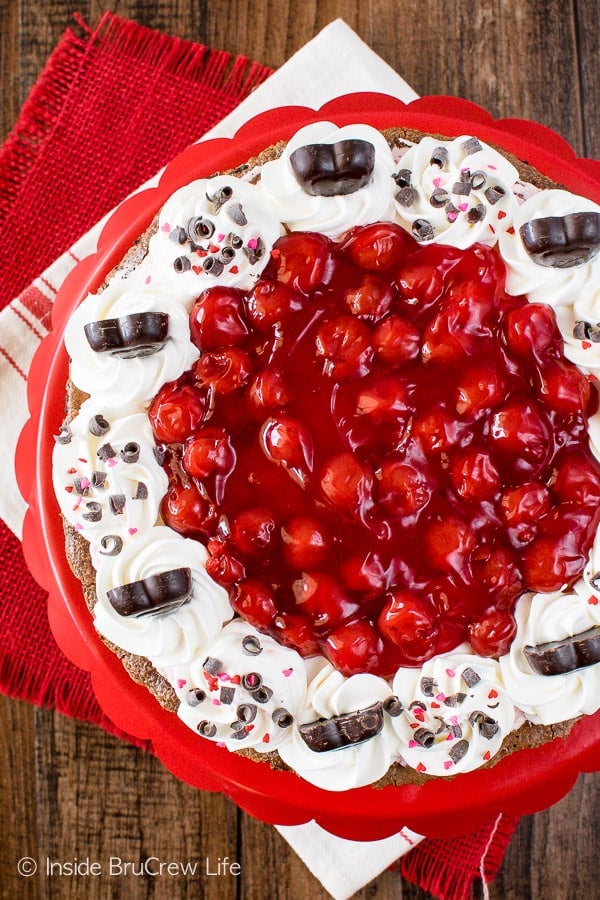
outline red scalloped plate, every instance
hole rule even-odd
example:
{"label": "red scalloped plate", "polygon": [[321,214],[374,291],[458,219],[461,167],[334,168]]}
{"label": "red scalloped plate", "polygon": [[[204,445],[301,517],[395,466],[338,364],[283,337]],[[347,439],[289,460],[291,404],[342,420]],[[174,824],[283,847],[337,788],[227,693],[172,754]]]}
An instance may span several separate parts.
{"label": "red scalloped plate", "polygon": [[317,111],[299,106],[265,112],[243,126],[233,140],[219,139],[190,146],[167,166],[158,184],[127,199],[111,216],[102,233],[96,253],[82,261],[66,279],[55,301],[52,332],[42,343],[32,365],[29,381],[30,419],[20,437],[16,459],[18,484],[29,506],[25,521],[23,542],[26,558],[35,577],[49,592],[49,617],[54,635],[64,653],[77,665],[91,672],[94,691],[107,716],[129,733],[151,741],[158,758],[179,778],[200,789],[225,793],[247,812],[268,823],[299,824],[314,819],[330,832],[354,840],[372,840],[388,836],[405,826],[428,836],[450,836],[474,829],[499,812],[526,814],[551,806],[570,789],[579,773],[600,770],[600,714],[580,720],[567,738],[513,754],[491,768],[447,779],[437,779],[419,787],[362,788],[336,794],[311,786],[292,773],[280,772],[232,753],[196,735],[174,715],[164,711],[147,690],[132,682],[115,655],[99,640],[82,597],[81,587],[66,563],[61,522],[52,487],[51,464],[53,438],[62,420],[68,361],[61,338],[68,316],[89,291],[95,290],[151,220],[171,192],[191,180],[232,168],[279,139],[287,139],[303,124],[325,118],[340,125],[360,121],[381,128],[397,125],[451,136],[472,133],[517,155],[571,190],[600,202],[600,162],[578,159],[564,139],[544,127],[519,120],[493,120],[484,110],[466,101],[448,97],[424,97],[407,105],[389,95],[350,94],[333,100]]}

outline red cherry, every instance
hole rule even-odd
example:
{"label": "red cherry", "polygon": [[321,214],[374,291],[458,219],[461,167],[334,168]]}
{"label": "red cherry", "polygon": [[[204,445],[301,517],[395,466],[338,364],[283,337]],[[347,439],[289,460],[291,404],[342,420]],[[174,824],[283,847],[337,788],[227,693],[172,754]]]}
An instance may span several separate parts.
{"label": "red cherry", "polygon": [[362,591],[366,593],[380,592],[384,589],[386,581],[386,573],[380,558],[377,554],[370,551],[366,553],[358,553],[351,556],[342,563],[340,570],[344,582],[349,589],[356,591]]}
{"label": "red cherry", "polygon": [[319,571],[304,572],[294,584],[294,594],[298,611],[307,616],[313,624],[316,633],[330,630],[338,625],[344,619],[355,613],[358,607],[357,603],[350,598],[343,586],[332,577]]}
{"label": "red cherry", "polygon": [[215,349],[225,346],[239,345],[245,340],[249,332],[244,313],[244,293],[237,288],[217,286],[204,290],[193,304],[190,314],[190,330],[192,342],[201,350]]}
{"label": "red cherry", "polygon": [[488,451],[471,446],[463,450],[458,451],[453,457],[450,464],[450,477],[457,493],[466,501],[476,503],[493,499],[500,489],[500,475]]}
{"label": "red cherry", "polygon": [[374,480],[373,472],[366,464],[362,463],[350,452],[342,452],[330,458],[323,470],[320,481],[322,490],[328,501],[340,511],[355,517],[361,517],[371,504],[371,498]]}
{"label": "red cherry", "polygon": [[261,446],[266,456],[273,461],[281,465],[302,482],[306,480],[308,472],[312,472],[314,451],[313,440],[308,428],[299,421],[289,416],[280,415],[267,419],[262,426],[260,437]]}
{"label": "red cherry", "polygon": [[278,612],[275,596],[271,588],[261,580],[254,578],[246,578],[238,583],[232,592],[230,601],[233,608],[246,622],[260,630],[265,630],[271,626]]}
{"label": "red cherry", "polygon": [[468,628],[468,638],[474,652],[483,657],[493,657],[497,658],[507,653],[516,633],[516,623],[513,616],[508,610],[494,610],[484,617],[471,623]]}
{"label": "red cherry", "polygon": [[526,473],[539,472],[547,462],[552,450],[551,432],[549,424],[540,406],[535,401],[520,397],[515,397],[510,399],[500,408],[493,413],[489,420],[489,438],[494,453],[509,461],[514,469]]}
{"label": "red cherry", "polygon": [[579,577],[585,566],[597,523],[597,515],[592,515],[584,510],[573,509],[571,504],[567,503],[553,509],[538,529],[538,536],[523,550],[522,567],[524,582],[529,590],[543,592],[559,591],[565,585],[570,586]]}
{"label": "red cherry", "polygon": [[581,506],[600,506],[600,468],[598,462],[585,450],[569,450],[564,452],[556,463],[555,476],[551,487],[561,501],[575,503]]}
{"label": "red cherry", "polygon": [[280,369],[269,366],[256,375],[250,385],[248,393],[248,399],[257,410],[274,409],[287,405],[294,399],[294,394]]}
{"label": "red cherry", "polygon": [[398,315],[390,314],[377,325],[373,333],[373,347],[378,358],[385,363],[391,366],[400,365],[418,358],[420,351],[420,331],[414,324],[407,319]]}
{"label": "red cherry", "polygon": [[245,385],[250,379],[253,369],[253,364],[251,359],[245,351],[236,347],[229,347],[222,350],[206,352],[202,354],[195,367],[197,381],[203,388],[211,388],[216,394],[227,395],[233,393]]}
{"label": "red cherry", "polygon": [[450,515],[441,520],[434,520],[428,526],[425,536],[425,546],[429,562],[438,570],[448,574],[454,571],[463,572],[469,556],[475,545],[476,535],[466,522],[454,515]]}
{"label": "red cherry", "polygon": [[491,335],[491,329],[488,322],[492,305],[487,295],[480,286],[472,285],[466,286],[461,283],[454,287],[455,298],[446,300],[441,308],[432,318],[423,330],[422,357],[425,362],[434,360],[441,363],[455,362],[473,354],[476,343],[481,337]]}
{"label": "red cherry", "polygon": [[492,596],[494,604],[500,608],[512,608],[517,597],[522,593],[524,589],[515,554],[510,548],[502,545],[491,546],[482,545],[474,550],[471,559],[475,575],[474,583],[483,585]]}
{"label": "red cherry", "polygon": [[318,355],[324,357],[324,372],[335,380],[342,380],[363,375],[367,372],[373,353],[370,341],[370,333],[366,324],[350,315],[341,315],[325,321],[320,325],[316,337],[316,350]]}
{"label": "red cherry", "polygon": [[263,507],[252,507],[237,514],[231,523],[231,537],[234,544],[245,556],[261,556],[272,550],[276,543],[276,536],[277,524],[270,510]]}
{"label": "red cherry", "polygon": [[433,485],[423,470],[396,458],[387,458],[382,464],[380,471],[379,494],[380,500],[389,511],[401,516],[412,515],[426,506],[430,499]]}
{"label": "red cherry", "polygon": [[171,481],[167,492],[163,498],[160,510],[163,522],[175,531],[189,537],[195,537],[204,538],[210,535],[216,525],[218,517],[216,508],[206,495],[201,493],[193,482]]}
{"label": "red cherry", "polygon": [[591,388],[589,382],[582,372],[566,360],[550,359],[540,370],[540,381],[537,387],[537,396],[544,405],[564,415],[579,414],[584,415],[586,411],[590,397]]}
{"label": "red cherry", "polygon": [[377,322],[388,312],[394,300],[394,292],[388,283],[378,276],[372,273],[365,273],[359,285],[345,291],[344,298],[347,307],[353,315],[370,322]]}
{"label": "red cherry", "polygon": [[426,455],[431,456],[436,456],[450,449],[457,440],[459,432],[458,426],[455,418],[448,410],[441,406],[435,406],[429,410],[416,415],[413,421],[412,434],[420,443]]}
{"label": "red cherry", "polygon": [[164,384],[151,403],[148,414],[154,436],[157,442],[166,444],[183,442],[201,426],[206,410],[206,398],[205,394],[190,384],[179,381]]}
{"label": "red cherry", "polygon": [[378,621],[379,630],[384,636],[395,644],[401,646],[408,643],[427,640],[432,637],[436,629],[435,612],[426,600],[413,591],[398,588],[394,588],[386,596],[386,603],[381,612]]}
{"label": "red cherry", "polygon": [[274,277],[278,281],[304,294],[308,294],[328,282],[332,271],[331,246],[329,241],[323,234],[307,232],[293,232],[280,238],[275,242],[267,272],[268,277]]}
{"label": "red cherry", "polygon": [[310,516],[296,516],[287,520],[282,527],[281,532],[284,559],[288,565],[297,570],[306,570],[313,569],[321,565],[329,556],[331,549],[331,543],[327,532],[319,520]]}
{"label": "red cherry", "polygon": [[417,313],[427,308],[440,297],[443,289],[443,277],[438,267],[424,263],[416,263],[408,262],[399,269],[396,275],[396,283],[400,294],[408,306],[414,308]]}
{"label": "red cherry", "polygon": [[377,223],[357,227],[350,231],[342,246],[342,251],[348,255],[355,266],[367,271],[380,273],[390,271],[401,264],[407,255],[413,250],[415,245],[413,239],[401,227],[391,223]]}
{"label": "red cherry", "polygon": [[510,352],[518,358],[527,361],[534,357],[538,362],[551,358],[561,358],[563,350],[563,344],[562,337],[558,328],[554,311],[547,304],[537,303],[530,303],[511,310],[507,313],[504,322],[504,330],[506,342]]}
{"label": "red cherry", "polygon": [[505,523],[510,527],[527,526],[535,524],[550,511],[550,500],[548,491],[542,483],[533,481],[523,483],[513,487],[509,487],[504,490],[498,502],[498,511]]}
{"label": "red cherry", "polygon": [[[206,569],[211,578],[223,586],[228,587],[239,581],[245,577],[245,569],[243,564],[226,549],[220,541],[209,542],[209,551],[210,555],[206,562]],[[215,544],[220,544],[219,548],[215,549]],[[211,550],[211,543],[213,546]]]}
{"label": "red cherry", "polygon": [[235,452],[230,442],[229,436],[225,428],[211,427],[206,427],[189,440],[185,447],[183,457],[183,464],[186,471],[194,477],[201,479],[207,478],[213,474],[223,474],[231,470],[235,463]]}
{"label": "red cherry", "polygon": [[258,331],[267,332],[271,330],[273,326],[285,320],[291,313],[300,309],[302,304],[300,295],[290,287],[280,281],[270,281],[263,279],[258,282],[248,296],[247,303],[248,316],[254,326]]}
{"label": "red cherry", "polygon": [[374,423],[387,420],[397,420],[411,410],[411,405],[405,380],[399,376],[391,375],[381,375],[360,381],[356,400],[355,415],[368,417],[370,422]]}
{"label": "red cherry", "polygon": [[497,366],[490,363],[482,362],[475,366],[471,365],[460,373],[455,391],[456,403],[456,410],[462,416],[472,419],[476,418],[483,412],[495,408],[506,398],[506,388],[503,377]]}
{"label": "red cherry", "polygon": [[283,611],[274,618],[272,626],[272,632],[278,641],[285,646],[295,649],[303,656],[308,657],[317,655],[320,651],[319,645],[310,622],[304,615]]}
{"label": "red cherry", "polygon": [[323,651],[330,661],[343,675],[348,676],[361,672],[370,672],[376,670],[383,650],[383,644],[375,628],[365,620],[357,620],[349,622],[345,622],[329,634],[323,643],[322,647]]}

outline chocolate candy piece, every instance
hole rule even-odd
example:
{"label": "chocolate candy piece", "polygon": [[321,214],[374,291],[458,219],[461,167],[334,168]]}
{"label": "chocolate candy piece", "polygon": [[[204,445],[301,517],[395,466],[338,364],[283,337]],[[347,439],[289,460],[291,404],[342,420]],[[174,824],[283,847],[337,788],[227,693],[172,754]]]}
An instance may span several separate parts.
{"label": "chocolate candy piece", "polygon": [[349,139],[330,144],[312,144],[303,146],[295,150],[290,156],[290,163],[296,179],[305,192],[312,196],[324,196],[328,197],[351,194],[366,185],[371,177],[375,162],[375,150],[372,144],[362,139]]}
{"label": "chocolate candy piece", "polygon": [[552,216],[534,219],[521,226],[519,232],[525,248],[530,257],[538,264],[546,267],[567,268],[582,264],[594,258],[600,250],[600,213],[590,212],[581,212],[561,216]]}
{"label": "chocolate candy piece", "polygon": [[582,668],[590,666],[600,662],[600,626],[594,626],[589,629],[572,636],[534,646],[529,645],[525,646],[523,652],[533,670],[539,674],[549,676],[563,674]]}
{"label": "chocolate candy piece", "polygon": [[177,568],[153,575],[141,580],[115,587],[107,592],[108,599],[116,612],[123,616],[139,617],[173,611],[183,605],[191,599],[192,591],[192,577],[190,568]]}
{"label": "chocolate candy piece", "polygon": [[161,349],[167,339],[169,318],[168,313],[156,312],[146,312],[133,314],[114,319],[107,319],[89,323],[84,326],[84,332],[92,350],[99,353],[105,352],[124,359],[151,355]]}
{"label": "chocolate candy piece", "polygon": [[57,444],[69,444],[72,439],[72,433],[70,427],[66,424],[60,425],[59,433],[56,435],[54,435],[54,439]]}
{"label": "chocolate candy piece", "polygon": [[102,536],[100,543],[102,550],[98,551],[103,555],[108,556],[117,556],[121,551],[123,546],[123,542],[121,537],[117,535],[109,535]]}
{"label": "chocolate candy piece", "polygon": [[328,719],[321,719],[298,726],[300,735],[310,750],[317,753],[330,751],[361,743],[374,737],[380,733],[384,724],[383,705],[380,701],[369,707],[361,710],[338,715]]}

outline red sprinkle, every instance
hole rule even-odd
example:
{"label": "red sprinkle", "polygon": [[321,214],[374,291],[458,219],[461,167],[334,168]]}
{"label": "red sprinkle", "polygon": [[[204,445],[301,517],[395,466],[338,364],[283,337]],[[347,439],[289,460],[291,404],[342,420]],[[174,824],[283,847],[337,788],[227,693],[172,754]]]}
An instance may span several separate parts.
{"label": "red sprinkle", "polygon": [[419,762],[415,770],[421,773],[426,771],[426,769],[425,765],[421,762]]}
{"label": "red sprinkle", "polygon": [[598,598],[594,596],[590,596],[588,599],[588,604],[593,606],[598,605]]}

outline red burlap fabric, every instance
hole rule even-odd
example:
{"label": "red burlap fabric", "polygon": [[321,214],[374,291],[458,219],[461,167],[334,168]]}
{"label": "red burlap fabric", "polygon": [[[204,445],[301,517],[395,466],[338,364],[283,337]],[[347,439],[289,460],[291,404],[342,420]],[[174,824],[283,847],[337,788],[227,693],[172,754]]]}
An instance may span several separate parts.
{"label": "red burlap fabric", "polygon": [[[157,33],[107,14],[94,31],[77,18],[51,57],[0,154],[0,309],[19,294],[56,258],[131,191],[153,175],[180,150],[199,137],[234,108],[271,71],[262,65]],[[98,725],[124,738],[103,714],[94,697],[88,676],[66,660],[52,638],[46,618],[45,595],[28,573],[17,538],[0,521],[0,689],[7,695],[50,707]],[[458,900],[469,896],[474,879],[492,880],[517,821],[501,816],[475,834],[453,841],[424,841],[400,861],[403,874],[443,900]]]}

